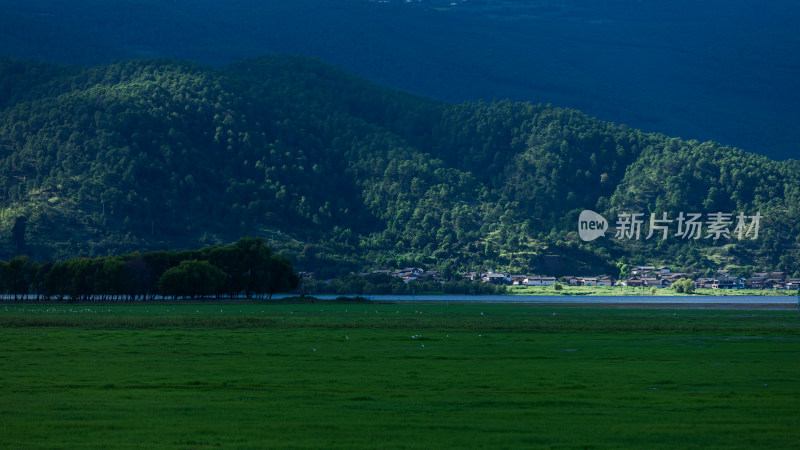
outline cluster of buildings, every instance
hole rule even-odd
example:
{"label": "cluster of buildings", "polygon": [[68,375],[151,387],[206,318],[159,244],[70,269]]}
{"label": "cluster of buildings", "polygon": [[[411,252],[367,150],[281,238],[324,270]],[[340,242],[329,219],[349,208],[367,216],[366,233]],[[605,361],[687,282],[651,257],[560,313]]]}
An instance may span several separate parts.
{"label": "cluster of buildings", "polygon": [[673,272],[667,267],[638,266],[630,271],[630,275],[620,282],[620,285],[629,286],[656,287],[669,287],[674,282],[682,278],[689,278],[693,280],[696,288],[717,289],[800,289],[800,278],[792,278],[781,272],[766,272],[754,273],[749,277],[732,276],[728,270],[718,270],[714,276],[700,276],[691,273]]}
{"label": "cluster of buildings", "polygon": [[552,286],[558,282],[574,286],[615,286],[619,284],[614,277],[606,276],[599,277],[593,276],[569,276],[557,278],[556,277],[536,275],[516,275],[505,272],[501,272],[497,273],[489,271],[484,273],[468,272],[462,276],[471,281],[479,281],[496,284],[527,286]]}
{"label": "cluster of buildings", "polygon": [[641,287],[658,287],[656,288],[670,287],[672,283],[682,278],[693,278],[690,274],[679,272],[672,272],[667,266],[662,266],[657,268],[653,266],[636,266],[631,270],[629,275],[625,279],[620,281],[620,285],[624,286]]}
{"label": "cluster of buildings", "polygon": [[431,281],[438,282],[442,281],[438,271],[427,271],[421,268],[415,267],[406,268],[397,270],[375,270],[371,272],[358,274],[363,276],[371,274],[384,274],[400,278],[407,283],[411,281]]}
{"label": "cluster of buildings", "polygon": [[684,272],[673,272],[666,266],[657,267],[653,266],[635,266],[624,279],[618,280],[611,276],[566,276],[557,278],[553,277],[534,275],[516,275],[505,272],[496,273],[491,271],[483,273],[471,272],[464,273],[464,278],[473,281],[479,281],[496,284],[528,286],[551,286],[558,282],[572,286],[622,286],[668,288],[676,281],[682,278],[689,278],[695,281],[695,288],[720,289],[800,289],[800,278],[792,278],[781,272],[769,272],[755,273],[750,277],[741,277],[731,276],[728,270],[720,270],[712,277],[706,277]]}
{"label": "cluster of buildings", "polygon": [[551,286],[555,284],[557,280],[555,277],[551,277],[535,275],[513,275],[506,272],[497,273],[491,271],[483,273],[471,272],[467,272],[462,276],[471,281],[480,281],[493,284],[516,285],[539,286]]}
{"label": "cluster of buildings", "polygon": [[[462,275],[465,280],[501,285],[534,286],[552,286],[558,283],[571,286],[622,286],[667,288],[680,278],[689,278],[693,280],[696,288],[718,289],[800,289],[800,278],[792,278],[781,272],[770,272],[754,273],[750,278],[731,276],[728,270],[720,270],[712,277],[682,272],[672,272],[667,266],[636,266],[630,270],[629,274],[623,279],[618,280],[611,276],[566,276],[557,278],[550,276],[512,274],[508,272],[467,272]],[[384,274],[400,278],[405,282],[418,281],[426,281],[443,282],[438,272],[415,267],[396,270],[377,270],[359,275]]]}

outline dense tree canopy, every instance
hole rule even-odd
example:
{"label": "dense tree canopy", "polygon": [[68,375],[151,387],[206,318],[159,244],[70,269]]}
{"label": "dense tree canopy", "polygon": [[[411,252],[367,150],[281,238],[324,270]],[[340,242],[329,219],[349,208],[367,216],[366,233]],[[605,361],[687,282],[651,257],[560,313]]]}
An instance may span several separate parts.
{"label": "dense tree canopy", "polygon": [[273,252],[263,240],[256,238],[243,238],[233,244],[222,247],[214,246],[192,251],[160,251],[144,253],[135,253],[119,256],[88,258],[80,257],[54,263],[38,263],[25,256],[17,256],[6,262],[0,261],[0,293],[11,295],[17,300],[31,294],[37,299],[68,299],[74,301],[101,300],[148,300],[159,296],[175,298],[246,297],[270,297],[277,292],[290,292],[298,287],[299,278],[287,258]]}

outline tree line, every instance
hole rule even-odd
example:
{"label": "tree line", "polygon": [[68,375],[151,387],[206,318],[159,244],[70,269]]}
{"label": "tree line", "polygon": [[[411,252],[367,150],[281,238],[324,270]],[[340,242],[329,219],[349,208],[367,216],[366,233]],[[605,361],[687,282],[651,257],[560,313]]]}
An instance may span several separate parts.
{"label": "tree line", "polygon": [[89,258],[82,257],[61,261],[37,262],[26,256],[17,256],[6,262],[0,260],[0,292],[16,301],[32,297],[37,301],[59,300],[80,301],[132,301],[153,300],[157,298],[190,299],[243,297],[250,298],[271,298],[274,293],[289,291],[298,287],[299,279],[288,258],[276,253],[260,238],[243,238],[231,245],[206,247],[199,250],[136,252],[120,256]]}

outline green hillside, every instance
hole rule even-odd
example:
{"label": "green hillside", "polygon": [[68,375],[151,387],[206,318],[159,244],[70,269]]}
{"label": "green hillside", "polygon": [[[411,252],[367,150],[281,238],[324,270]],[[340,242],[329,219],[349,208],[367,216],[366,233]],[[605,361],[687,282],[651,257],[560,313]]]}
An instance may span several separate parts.
{"label": "green hillside", "polygon": [[[321,277],[365,269],[420,265],[450,273],[485,268],[561,274],[588,271],[617,274],[616,263],[661,262],[688,268],[749,265],[792,272],[800,271],[800,162],[779,162],[715,144],[676,139],[602,122],[570,109],[505,101],[451,105],[380,87],[314,60],[289,56],[268,56],[216,69],[168,60],[140,60],[90,68],[58,66],[0,58],[0,260],[24,253],[41,260],[226,244],[245,236],[260,236],[292,258],[297,269],[313,270]],[[762,216],[759,239],[613,240],[616,215],[623,210],[676,218],[680,212],[726,213]],[[578,214],[588,208],[605,215],[611,228],[604,238],[585,243],[578,236]]]}

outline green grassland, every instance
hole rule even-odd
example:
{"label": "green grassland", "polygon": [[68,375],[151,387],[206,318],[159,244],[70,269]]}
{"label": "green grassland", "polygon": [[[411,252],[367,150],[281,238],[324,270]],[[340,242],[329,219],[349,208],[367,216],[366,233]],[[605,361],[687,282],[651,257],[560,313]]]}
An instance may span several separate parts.
{"label": "green grassland", "polygon": [[253,303],[98,305],[0,305],[0,448],[293,448],[795,448],[800,438],[800,318],[795,311],[624,309],[502,304],[401,304],[316,301],[312,303]]}

